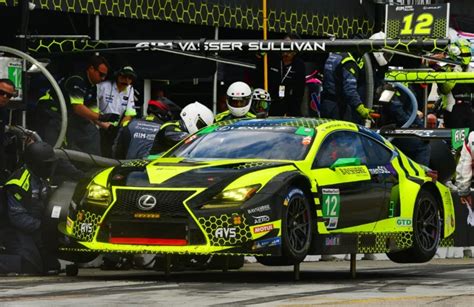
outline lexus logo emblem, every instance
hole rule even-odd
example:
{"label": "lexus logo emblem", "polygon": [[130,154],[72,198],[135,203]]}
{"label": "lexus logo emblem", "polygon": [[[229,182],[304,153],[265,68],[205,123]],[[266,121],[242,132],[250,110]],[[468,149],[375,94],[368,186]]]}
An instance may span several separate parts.
{"label": "lexus logo emblem", "polygon": [[144,211],[148,211],[153,209],[156,205],[157,204],[157,200],[154,196],[147,194],[145,194],[140,197],[138,201],[138,208]]}

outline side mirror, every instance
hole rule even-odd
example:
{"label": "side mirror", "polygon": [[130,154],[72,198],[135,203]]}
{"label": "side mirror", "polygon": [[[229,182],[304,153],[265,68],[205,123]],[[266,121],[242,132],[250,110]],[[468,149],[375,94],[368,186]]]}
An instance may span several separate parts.
{"label": "side mirror", "polygon": [[360,158],[340,158],[336,160],[330,167],[331,170],[335,170],[335,168],[340,167],[354,166],[358,166],[361,165],[361,161]]}

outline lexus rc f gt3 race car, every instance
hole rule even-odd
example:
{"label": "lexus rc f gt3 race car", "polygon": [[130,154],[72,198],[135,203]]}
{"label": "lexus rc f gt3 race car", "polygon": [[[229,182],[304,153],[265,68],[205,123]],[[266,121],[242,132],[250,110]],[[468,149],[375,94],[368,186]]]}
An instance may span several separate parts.
{"label": "lexus rc f gt3 race car", "polygon": [[454,232],[454,209],[449,189],[430,175],[430,169],[411,160],[382,136],[364,127],[343,121],[297,118],[272,118],[219,123],[205,128],[190,136],[154,161],[135,161],[101,171],[88,181],[77,185],[62,231],[69,239],[69,244],[62,247],[61,251],[78,255],[82,253],[131,253],[217,255],[253,255],[264,265],[283,265],[299,263],[309,254],[386,253],[395,262],[425,262],[433,257],[441,240]]}

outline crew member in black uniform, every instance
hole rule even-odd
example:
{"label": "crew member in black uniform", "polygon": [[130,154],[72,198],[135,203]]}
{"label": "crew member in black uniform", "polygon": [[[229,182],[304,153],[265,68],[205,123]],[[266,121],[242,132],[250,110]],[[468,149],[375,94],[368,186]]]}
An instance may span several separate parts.
{"label": "crew member in black uniform", "polygon": [[11,176],[4,186],[7,203],[7,215],[1,217],[6,224],[9,234],[4,243],[6,248],[5,254],[10,255],[10,258],[0,256],[0,272],[7,273],[13,273],[44,274],[52,270],[59,271],[59,262],[45,242],[42,235],[42,228],[45,216],[45,211],[50,191],[48,180],[53,170],[56,159],[53,148],[45,142],[36,142],[27,146],[24,153],[25,164]]}

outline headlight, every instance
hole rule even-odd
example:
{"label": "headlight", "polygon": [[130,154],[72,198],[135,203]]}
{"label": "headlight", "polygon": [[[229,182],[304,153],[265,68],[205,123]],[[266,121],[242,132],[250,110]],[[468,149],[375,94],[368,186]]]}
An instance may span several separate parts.
{"label": "headlight", "polygon": [[91,203],[99,205],[107,205],[109,204],[111,199],[111,195],[110,191],[106,188],[100,185],[93,183],[88,187],[86,198],[89,203]]}
{"label": "headlight", "polygon": [[211,201],[203,206],[202,209],[208,209],[223,208],[234,207],[239,205],[243,202],[251,198],[259,189],[261,185],[254,185],[250,186],[233,189],[223,191],[217,195],[213,197]]}

